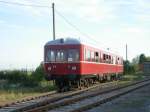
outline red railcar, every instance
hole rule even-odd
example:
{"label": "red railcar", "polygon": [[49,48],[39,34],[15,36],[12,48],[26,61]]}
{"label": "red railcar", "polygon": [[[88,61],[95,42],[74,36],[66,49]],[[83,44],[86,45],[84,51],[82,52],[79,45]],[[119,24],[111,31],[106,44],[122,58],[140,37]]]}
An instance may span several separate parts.
{"label": "red railcar", "polygon": [[46,74],[46,78],[49,80],[55,80],[55,82],[59,89],[66,88],[68,89],[73,86],[77,86],[86,85],[94,81],[100,81],[108,79],[118,78],[123,72],[123,58],[120,56],[110,52],[102,50],[102,49],[97,46],[92,45],[73,38],[67,38],[65,39],[59,39],[52,41],[50,41],[45,45],[44,50],[44,66]]}

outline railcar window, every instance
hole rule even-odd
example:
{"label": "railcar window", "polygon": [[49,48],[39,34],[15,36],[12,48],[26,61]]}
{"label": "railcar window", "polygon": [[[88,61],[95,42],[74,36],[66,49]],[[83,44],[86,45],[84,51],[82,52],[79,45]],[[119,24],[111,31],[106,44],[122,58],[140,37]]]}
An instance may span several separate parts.
{"label": "railcar window", "polygon": [[92,50],[91,55],[92,62],[93,61],[95,61],[94,56],[94,52]]}
{"label": "railcar window", "polygon": [[113,57],[112,59],[111,55],[103,54],[103,62],[105,63],[109,63],[109,64],[113,63]]}
{"label": "railcar window", "polygon": [[97,52],[95,52],[95,61],[97,62],[101,61],[99,59],[99,53]]}
{"label": "railcar window", "polygon": [[106,55],[106,63],[109,63],[109,57],[110,56]]}
{"label": "railcar window", "polygon": [[109,54],[109,62],[111,65],[111,56]]}
{"label": "railcar window", "polygon": [[55,61],[55,51],[53,50],[51,50],[51,56],[50,61]]}
{"label": "railcar window", "polygon": [[84,47],[84,60],[86,60],[86,49]]}
{"label": "railcar window", "polygon": [[116,60],[116,59],[113,55],[113,64],[115,64]]}
{"label": "railcar window", "polygon": [[55,61],[55,51],[53,50],[48,50],[46,56],[46,61]]}
{"label": "railcar window", "polygon": [[118,58],[116,56],[116,64],[118,64]]}
{"label": "railcar window", "polygon": [[65,51],[58,50],[56,54],[56,61],[58,62],[62,61],[66,61],[66,55]]}
{"label": "railcar window", "polygon": [[95,56],[99,56],[99,53],[97,52],[95,52]]}
{"label": "railcar window", "polygon": [[79,50],[75,49],[72,49],[68,50],[68,61],[79,61]]}
{"label": "railcar window", "polygon": [[51,53],[50,49],[49,51],[47,51],[46,57],[46,61],[50,61]]}
{"label": "railcar window", "polygon": [[86,55],[85,53],[86,57],[85,55],[86,58],[85,59],[86,61],[90,61],[91,57],[91,51],[90,50],[86,50]]}
{"label": "railcar window", "polygon": [[101,53],[100,62],[103,62],[103,53]]}
{"label": "railcar window", "polygon": [[106,55],[104,53],[103,55],[103,59],[105,62],[106,58]]}

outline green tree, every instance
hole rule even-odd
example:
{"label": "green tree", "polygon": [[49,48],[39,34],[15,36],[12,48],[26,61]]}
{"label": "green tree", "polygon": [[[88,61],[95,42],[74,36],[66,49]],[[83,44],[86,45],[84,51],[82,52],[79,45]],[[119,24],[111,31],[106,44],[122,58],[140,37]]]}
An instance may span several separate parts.
{"label": "green tree", "polygon": [[128,74],[135,73],[135,69],[133,65],[127,60],[128,61],[124,61],[124,74]]}
{"label": "green tree", "polygon": [[136,57],[132,59],[132,63],[131,63],[134,68],[134,69],[136,72],[139,71],[139,56],[136,56]]}
{"label": "green tree", "polygon": [[139,57],[139,64],[143,64],[143,62],[145,62],[147,60],[145,54],[141,54]]}
{"label": "green tree", "polygon": [[139,67],[142,72],[143,69],[143,63],[147,60],[145,54],[141,54],[139,57]]}
{"label": "green tree", "polygon": [[43,79],[44,81],[44,68],[42,64],[40,64],[32,74],[33,79],[38,82],[42,81]]}

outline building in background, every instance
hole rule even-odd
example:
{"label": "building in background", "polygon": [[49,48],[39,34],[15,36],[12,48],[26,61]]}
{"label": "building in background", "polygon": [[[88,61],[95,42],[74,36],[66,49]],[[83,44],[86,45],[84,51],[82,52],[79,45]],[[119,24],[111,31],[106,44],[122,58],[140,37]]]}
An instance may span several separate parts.
{"label": "building in background", "polygon": [[150,61],[145,61],[143,64],[143,71],[145,74],[149,74],[150,72]]}

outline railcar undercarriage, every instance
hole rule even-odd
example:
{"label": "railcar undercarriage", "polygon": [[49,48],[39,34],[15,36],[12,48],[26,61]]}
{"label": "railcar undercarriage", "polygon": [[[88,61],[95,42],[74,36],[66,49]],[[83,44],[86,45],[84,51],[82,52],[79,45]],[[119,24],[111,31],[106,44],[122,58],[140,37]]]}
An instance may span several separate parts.
{"label": "railcar undercarriage", "polygon": [[122,75],[120,74],[102,74],[104,75],[100,74],[102,75],[86,75],[82,76],[80,75],[70,76],[72,75],[58,76],[52,77],[52,78],[54,81],[57,88],[58,92],[63,92],[68,91],[74,88],[82,89],[83,88],[92,86],[94,84],[98,83],[102,83],[108,81],[118,80],[121,79]]}

